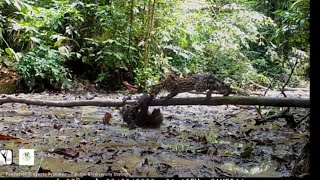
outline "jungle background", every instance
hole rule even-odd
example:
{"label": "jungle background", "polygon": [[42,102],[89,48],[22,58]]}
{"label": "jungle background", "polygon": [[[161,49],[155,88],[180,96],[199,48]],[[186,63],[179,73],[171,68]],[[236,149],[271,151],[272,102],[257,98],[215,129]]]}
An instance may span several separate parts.
{"label": "jungle background", "polygon": [[251,81],[261,85],[276,87],[283,84],[290,74],[291,68],[295,66],[294,73],[289,83],[291,87],[308,87],[309,71],[309,57],[310,49],[309,36],[310,0],[273,0],[269,1],[261,0],[173,1],[160,0],[156,1],[116,1],[109,0],[85,1],[49,1],[5,0],[0,3],[0,42],[1,72],[6,68],[18,74],[12,77],[22,79],[22,89],[43,91],[45,89],[68,89],[83,81],[96,84],[100,87],[109,90],[118,90],[123,88],[122,82],[126,81],[143,89],[155,83],[166,73],[173,72],[179,75],[184,75],[197,72],[212,72],[236,86],[243,87],[249,86]]}
{"label": "jungle background", "polygon": [[[64,101],[81,100],[122,100],[125,94],[132,93],[137,97],[168,74],[173,73],[180,77],[201,72],[212,72],[231,86],[254,92],[263,96],[309,98],[310,50],[309,12],[310,0],[102,0],[1,0],[0,5],[0,91],[2,100],[10,94],[17,98],[40,100]],[[0,166],[0,176],[16,176],[25,172],[40,173],[63,173],[59,176],[89,175],[96,176],[114,175],[135,176],[223,177],[263,177],[304,176],[309,170],[309,108],[297,108],[273,107],[222,105],[218,106],[160,106],[165,120],[159,129],[138,129],[130,130],[124,124],[117,107],[59,107],[37,106],[20,103],[6,103],[0,105],[0,148],[12,149],[16,155],[19,148],[33,148],[36,154],[34,166],[18,166],[18,157],[14,156],[12,166]],[[279,112],[286,112],[275,118],[257,124],[257,119],[265,119]],[[108,114],[108,124],[101,121]],[[292,118],[294,123],[288,125],[288,119]],[[199,96],[187,94],[188,97]]]}

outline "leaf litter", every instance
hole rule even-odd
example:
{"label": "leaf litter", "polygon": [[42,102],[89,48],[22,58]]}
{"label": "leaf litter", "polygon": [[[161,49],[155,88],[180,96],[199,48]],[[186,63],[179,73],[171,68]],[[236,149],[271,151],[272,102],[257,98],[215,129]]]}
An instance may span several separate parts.
{"label": "leaf litter", "polygon": [[[70,108],[35,106],[14,103],[1,105],[0,116],[0,134],[1,148],[12,149],[14,154],[18,154],[18,148],[28,148],[35,149],[35,165],[28,168],[21,166],[17,166],[18,160],[17,156],[13,157],[14,166],[0,166],[0,176],[4,176],[8,173],[16,172],[61,173],[72,174],[77,173],[102,175],[145,176],[172,176],[176,175],[180,177],[231,177],[235,176],[250,177],[275,177],[290,176],[295,162],[300,154],[309,137],[308,123],[301,123],[295,128],[287,127],[285,119],[280,119],[255,126],[256,109],[243,106],[174,106],[160,107],[165,119],[163,125],[158,129],[137,129],[129,130],[123,122],[119,112],[119,108],[111,107],[74,107]],[[17,96],[23,98],[54,100],[99,99],[122,99],[123,95],[119,94],[89,93],[46,93],[37,94],[18,94]],[[294,116],[299,118],[306,114],[306,109],[296,108]],[[269,115],[280,109],[265,107],[263,113]]]}

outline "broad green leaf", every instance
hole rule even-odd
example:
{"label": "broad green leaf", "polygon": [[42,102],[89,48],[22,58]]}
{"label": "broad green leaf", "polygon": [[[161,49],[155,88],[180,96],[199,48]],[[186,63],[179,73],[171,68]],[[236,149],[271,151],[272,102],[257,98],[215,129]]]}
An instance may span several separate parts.
{"label": "broad green leaf", "polygon": [[6,48],[5,51],[9,56],[12,60],[13,59],[15,58],[15,53],[16,55],[15,51],[11,48]]}
{"label": "broad green leaf", "polygon": [[41,40],[40,39],[35,37],[31,37],[30,39],[34,42],[38,43],[39,45]]}
{"label": "broad green leaf", "polygon": [[14,0],[14,5],[20,12],[21,10],[21,6],[19,4],[18,0]]}
{"label": "broad green leaf", "polygon": [[8,5],[11,5],[11,1],[7,0],[5,0]]}
{"label": "broad green leaf", "polygon": [[66,38],[59,38],[61,39],[57,38],[59,39],[54,43],[54,47],[60,46],[61,44]]}
{"label": "broad green leaf", "polygon": [[114,53],[114,55],[117,59],[121,60],[123,56],[123,54],[121,53]]}
{"label": "broad green leaf", "polygon": [[79,53],[76,53],[77,58],[81,59],[80,58],[83,56]]}

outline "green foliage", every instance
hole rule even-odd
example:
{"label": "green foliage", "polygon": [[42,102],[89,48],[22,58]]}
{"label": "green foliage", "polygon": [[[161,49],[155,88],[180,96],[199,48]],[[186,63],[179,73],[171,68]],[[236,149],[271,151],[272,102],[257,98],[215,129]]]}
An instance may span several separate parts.
{"label": "green foliage", "polygon": [[280,9],[275,11],[277,18],[278,23],[279,21],[280,27],[274,31],[275,33],[272,39],[277,45],[284,46],[296,47],[300,49],[308,52],[310,47],[309,38],[309,25],[310,15],[309,11],[310,7],[310,0],[296,0],[291,2],[290,5],[286,10]]}
{"label": "green foliage", "polygon": [[[301,81],[303,76],[308,77],[310,44],[309,42],[310,36],[309,26],[310,14],[310,0],[287,0],[283,1],[275,0],[268,1],[260,0],[255,0],[254,7],[258,10],[262,11],[271,16],[275,21],[277,25],[275,28],[269,29],[266,30],[266,37],[269,42],[273,44],[274,50],[273,54],[276,54],[280,60],[281,67],[277,66],[272,66],[272,68],[277,67],[277,71],[268,71],[268,73],[273,72],[273,77],[280,80],[283,73],[287,70],[292,67],[292,61],[296,61],[295,59],[297,58],[298,63],[295,70],[294,76],[292,77],[293,81],[292,84],[297,84],[297,81]],[[300,55],[295,52],[298,50]],[[303,53],[303,57],[299,56]]]}
{"label": "green foliage", "polygon": [[[103,41],[96,41],[92,39],[88,39],[87,44],[91,46],[82,48],[80,52],[83,52],[82,59],[83,62],[91,65],[95,65],[100,68],[96,68],[100,74],[97,80],[98,83],[102,83],[108,81],[114,81],[117,77],[107,76],[115,73],[117,73],[114,75],[119,76],[120,74],[116,72],[122,71],[127,72],[139,62],[133,60],[138,58],[131,57],[129,58],[125,52],[130,48],[131,51],[135,51],[135,47],[129,47],[125,43],[122,39],[114,40],[110,39]],[[89,54],[85,55],[86,51]]]}
{"label": "green foliage", "polygon": [[[275,54],[272,44],[266,42],[264,35],[264,30],[275,27],[275,23],[269,18],[260,13],[251,10],[245,6],[240,4],[235,4],[239,1],[215,1],[208,4],[204,3],[196,6],[184,6],[184,4],[179,4],[170,11],[170,16],[165,16],[166,23],[161,27],[162,31],[157,34],[159,45],[165,56],[172,57],[169,62],[172,67],[171,69],[176,69],[178,73],[185,74],[204,71],[211,71],[217,74],[223,78],[230,78],[235,80],[240,85],[246,84],[249,80],[258,80],[261,82],[267,82],[269,74],[264,73],[266,68],[270,68],[274,64],[262,63],[271,60],[276,63],[279,59]],[[169,12],[161,11],[167,13]]]}
{"label": "green foliage", "polygon": [[42,89],[48,86],[54,88],[61,88],[62,84],[66,84],[68,81],[69,74],[67,69],[63,65],[64,58],[58,51],[54,50],[42,45],[35,47],[25,54],[22,57],[18,62],[15,67],[16,71],[20,73],[24,77],[24,81],[29,89],[37,88]]}
{"label": "green foliage", "polygon": [[[33,88],[39,81],[46,80],[53,86],[58,87],[68,78],[68,72],[64,65],[73,72],[76,76],[89,79],[108,89],[117,89],[121,88],[122,81],[128,81],[144,88],[157,82],[164,74],[171,72],[182,74],[211,71],[215,73],[223,79],[227,78],[236,85],[246,86],[251,81],[267,85],[272,81],[284,82],[293,62],[298,62],[293,84],[297,84],[308,71],[309,37],[309,0],[303,0],[202,0],[196,1],[168,0],[97,1],[81,0],[77,1],[69,0],[4,0],[0,4],[0,35],[0,55],[6,55],[17,62],[17,69],[27,80],[28,88]],[[43,67],[36,67],[35,63],[49,61],[41,63],[60,71],[64,75],[54,73]],[[297,55],[296,51],[304,56]]]}

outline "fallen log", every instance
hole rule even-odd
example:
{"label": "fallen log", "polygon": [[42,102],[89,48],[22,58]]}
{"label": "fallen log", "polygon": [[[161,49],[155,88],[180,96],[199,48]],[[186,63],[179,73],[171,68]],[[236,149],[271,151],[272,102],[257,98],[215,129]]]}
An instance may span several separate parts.
{"label": "fallen log", "polygon": [[[272,97],[258,97],[236,96],[229,96],[227,97],[211,97],[209,100],[204,97],[186,98],[173,98],[168,100],[160,99],[154,99],[150,104],[150,106],[160,106],[183,105],[206,105],[210,106],[227,105],[258,105],[263,106],[286,107],[297,107],[310,108],[310,98],[294,98]],[[68,101],[57,101],[35,100],[13,97],[11,96],[5,96],[2,98],[0,98],[0,105],[6,103],[21,103],[29,105],[47,106],[62,107],[87,106],[96,106],[105,107],[109,106],[114,107],[120,107],[126,104],[134,104],[138,102],[135,100],[128,100],[124,103],[123,101],[119,100],[90,100]]]}
{"label": "fallen log", "polygon": [[211,106],[224,105],[259,105],[263,106],[286,107],[300,107],[309,108],[310,106],[310,99],[308,98],[293,98],[271,97],[258,97],[236,96],[230,96],[228,97],[213,97],[209,99],[204,98],[206,97],[192,98],[175,98],[171,99],[167,102],[164,101],[166,100],[158,100],[160,99],[155,100],[150,103],[151,106],[156,106],[177,105],[207,105]]}

